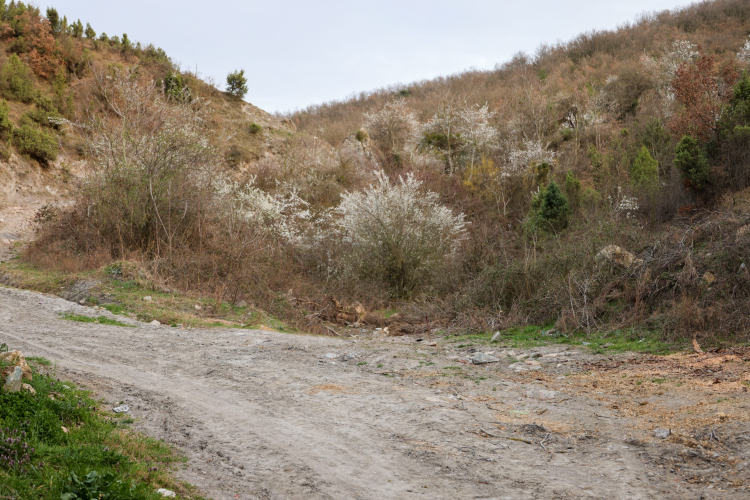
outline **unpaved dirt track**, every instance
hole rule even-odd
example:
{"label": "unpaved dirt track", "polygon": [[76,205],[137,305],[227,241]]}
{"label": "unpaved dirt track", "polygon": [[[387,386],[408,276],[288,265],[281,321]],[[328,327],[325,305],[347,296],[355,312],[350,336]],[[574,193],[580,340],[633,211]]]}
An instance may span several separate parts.
{"label": "unpaved dirt track", "polygon": [[[535,400],[533,410],[549,418],[571,423],[577,429],[574,433],[535,432],[520,433],[509,424],[499,424],[491,401],[527,404],[526,390],[546,387],[541,381],[524,384],[505,376],[497,364],[485,371],[487,380],[460,379],[447,384],[423,384],[421,378],[398,375],[425,365],[438,371],[455,364],[438,348],[418,348],[405,341],[326,338],[250,330],[187,330],[138,324],[136,329],[60,320],[61,312],[95,315],[107,314],[54,297],[0,287],[0,340],[30,356],[45,356],[58,366],[58,375],[86,385],[111,404],[126,400],[142,431],[177,445],[190,459],[179,475],[215,499],[441,499],[464,498],[497,499],[657,499],[750,498],[748,490],[688,484],[679,475],[655,466],[647,446],[624,443],[627,419],[616,416],[598,401],[575,393],[548,402]],[[354,353],[354,359],[325,356]]]}

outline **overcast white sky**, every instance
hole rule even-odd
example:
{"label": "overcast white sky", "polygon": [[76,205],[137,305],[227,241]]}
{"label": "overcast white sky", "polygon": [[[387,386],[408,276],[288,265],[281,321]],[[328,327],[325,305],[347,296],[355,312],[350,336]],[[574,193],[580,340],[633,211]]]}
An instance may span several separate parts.
{"label": "overcast white sky", "polygon": [[125,2],[106,0],[54,0],[48,4],[38,2],[43,11],[51,4],[71,21],[80,18],[83,23],[90,22],[96,32],[120,36],[126,32],[131,40],[162,47],[183,69],[198,70],[201,75],[213,77],[222,89],[228,72],[244,67],[249,78],[249,91],[245,99],[267,111],[288,111],[397,83],[406,83],[454,73],[470,68],[490,69],[521,51],[531,54],[541,44],[568,40],[584,31],[614,28],[643,12],[668,9],[692,4],[685,0],[423,0],[323,0],[319,1],[301,0],[130,0]]}

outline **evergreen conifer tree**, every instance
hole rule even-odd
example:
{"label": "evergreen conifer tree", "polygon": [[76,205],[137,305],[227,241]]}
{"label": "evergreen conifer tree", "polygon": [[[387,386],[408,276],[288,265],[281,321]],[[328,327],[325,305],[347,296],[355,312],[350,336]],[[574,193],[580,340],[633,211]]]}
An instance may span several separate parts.
{"label": "evergreen conifer tree", "polygon": [[711,172],[711,168],[703,150],[695,138],[688,136],[683,136],[675,149],[675,155],[674,164],[680,171],[685,179],[687,179],[694,188],[701,189],[710,181]]}
{"label": "evergreen conifer tree", "polygon": [[642,146],[640,151],[631,168],[631,178],[634,184],[639,187],[644,189],[651,190],[658,186],[658,163],[651,155],[646,146]]}
{"label": "evergreen conifer tree", "polygon": [[93,29],[89,23],[86,24],[85,34],[86,38],[91,40],[95,39],[96,35],[96,33]]}
{"label": "evergreen conifer tree", "polygon": [[227,92],[231,95],[237,97],[242,98],[248,93],[247,79],[244,75],[246,71],[240,70],[230,73],[227,77]]}
{"label": "evergreen conifer tree", "polygon": [[539,214],[543,222],[542,229],[545,223],[551,225],[551,228],[558,229],[567,227],[569,221],[570,209],[568,201],[561,191],[556,182],[552,180],[546,189],[543,198]]}

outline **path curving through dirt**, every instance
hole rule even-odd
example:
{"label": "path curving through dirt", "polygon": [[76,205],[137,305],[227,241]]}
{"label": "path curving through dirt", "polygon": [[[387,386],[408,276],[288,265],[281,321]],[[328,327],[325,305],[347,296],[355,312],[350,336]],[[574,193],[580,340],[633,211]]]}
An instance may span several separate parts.
{"label": "path curving through dirt", "polygon": [[685,476],[658,465],[654,458],[665,450],[642,436],[625,441],[635,423],[579,391],[566,391],[560,374],[573,368],[574,362],[540,362],[542,378],[525,377],[506,362],[474,367],[455,359],[455,349],[442,340],[437,347],[423,347],[412,339],[329,338],[240,329],[186,330],[131,322],[135,328],[65,321],[59,316],[66,312],[96,316],[109,313],[40,294],[0,286],[0,340],[30,356],[43,356],[55,363],[59,375],[87,386],[110,404],[127,401],[141,431],[179,446],[190,459],[179,475],[215,499],[470,499],[654,499],[749,498],[745,489],[685,482]]}

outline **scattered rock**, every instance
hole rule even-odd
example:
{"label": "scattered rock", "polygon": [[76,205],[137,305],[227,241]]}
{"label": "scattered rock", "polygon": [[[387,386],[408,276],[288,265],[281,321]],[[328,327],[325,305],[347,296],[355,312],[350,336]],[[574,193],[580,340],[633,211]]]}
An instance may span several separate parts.
{"label": "scattered rock", "polygon": [[248,306],[248,304],[246,301],[242,300],[235,304],[236,308],[237,307],[243,308]]}
{"label": "scattered rock", "polygon": [[492,363],[500,361],[495,357],[488,353],[477,352],[472,355],[470,359],[471,362],[476,365]]}
{"label": "scattered rock", "polygon": [[142,300],[144,301],[151,302],[153,300],[151,296],[144,296]]}
{"label": "scattered rock", "polygon": [[23,374],[23,370],[18,366],[17,366],[12,369],[10,374],[6,377],[5,382],[3,389],[8,392],[16,392],[20,391],[21,387]]}
{"label": "scattered rock", "polygon": [[515,363],[510,366],[511,370],[516,372],[529,371],[536,371],[541,370],[542,367],[537,363],[536,365],[528,365],[524,363]]}
{"label": "scattered rock", "polygon": [[353,354],[349,353],[345,353],[338,357],[338,361],[346,362],[357,358],[357,356]]}
{"label": "scattered rock", "polygon": [[601,250],[595,257],[595,262],[600,266],[608,262],[618,266],[627,268],[635,264],[637,265],[642,263],[643,259],[636,259],[634,255],[621,247],[614,245],[609,245]]}
{"label": "scattered rock", "polygon": [[530,358],[532,358],[533,359],[542,357],[541,353],[535,352],[536,353],[531,353]]}
{"label": "scattered rock", "polygon": [[527,397],[540,400],[552,400],[557,399],[561,396],[560,392],[552,390],[534,389],[535,390],[530,390],[525,393]]}
{"label": "scattered rock", "polygon": [[530,355],[526,353],[522,353],[524,354],[520,354],[516,356],[514,356],[515,358],[519,360],[524,360],[530,357]]}
{"label": "scattered rock", "polygon": [[160,326],[161,324],[158,320],[154,320],[149,323],[149,324],[155,326]]}
{"label": "scattered rock", "polygon": [[202,310],[202,307],[199,305],[197,304],[194,306],[195,310],[199,310],[198,311]]}
{"label": "scattered rock", "polygon": [[69,429],[67,427],[63,426],[61,426],[61,430],[65,433],[69,433]]}
{"label": "scattered rock", "polygon": [[524,362],[526,365],[535,366],[540,366],[541,364],[540,362],[533,360],[528,360]]}
{"label": "scattered rock", "polygon": [[495,332],[491,339],[491,343],[492,342],[500,341],[502,336],[500,331],[496,332]]}
{"label": "scattered rock", "polygon": [[32,386],[28,384],[23,383],[22,385],[21,383],[21,389],[27,391],[33,395],[37,394],[36,393],[35,389]]}
{"label": "scattered rock", "polygon": [[172,497],[170,498],[176,497],[176,493],[170,490],[163,488],[157,489],[157,493],[162,495],[164,497]]}
{"label": "scattered rock", "polygon": [[4,353],[0,353],[0,361],[2,361],[10,364],[12,369],[15,366],[20,367],[23,373],[23,379],[31,381],[32,379],[32,373],[31,369],[26,362],[24,357],[21,351],[16,350]]}
{"label": "scattered rock", "polygon": [[127,404],[116,407],[112,410],[113,412],[118,413],[126,413],[129,411],[129,407]]}
{"label": "scattered rock", "polygon": [[671,430],[669,429],[663,428],[659,428],[654,431],[654,435],[656,438],[665,439],[671,435]]}
{"label": "scattered rock", "polygon": [[337,354],[333,353],[328,353],[324,356],[328,359],[335,359],[339,356]]}

